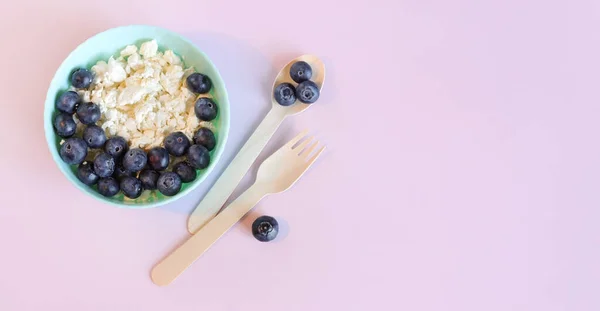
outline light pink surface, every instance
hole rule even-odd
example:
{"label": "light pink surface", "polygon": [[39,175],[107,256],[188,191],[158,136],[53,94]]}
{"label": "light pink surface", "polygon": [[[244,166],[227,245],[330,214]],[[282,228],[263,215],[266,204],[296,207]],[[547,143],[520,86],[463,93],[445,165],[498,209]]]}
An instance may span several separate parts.
{"label": "light pink surface", "polygon": [[[115,1],[20,1],[0,2],[0,87],[1,101],[0,162],[2,166],[0,209],[0,310],[374,310],[499,310],[600,310],[600,267],[600,138],[598,87],[600,67],[600,6],[597,1],[377,1]],[[115,209],[77,192],[52,162],[46,146],[41,120],[46,88],[57,66],[75,46],[93,34],[115,26],[140,23],[162,26],[191,37],[218,65],[229,89],[232,106],[232,127],[224,158],[201,189],[172,205],[152,210]],[[324,156],[290,191],[267,199],[168,288],[157,287],[149,280],[150,267],[186,237],[185,223],[189,213],[268,109],[269,89],[277,69],[293,56],[312,52],[325,60],[328,75],[320,102],[303,114],[286,121],[261,158],[305,127],[330,147]],[[274,215],[286,227],[278,243],[256,243],[248,230],[252,219],[261,214]]]}

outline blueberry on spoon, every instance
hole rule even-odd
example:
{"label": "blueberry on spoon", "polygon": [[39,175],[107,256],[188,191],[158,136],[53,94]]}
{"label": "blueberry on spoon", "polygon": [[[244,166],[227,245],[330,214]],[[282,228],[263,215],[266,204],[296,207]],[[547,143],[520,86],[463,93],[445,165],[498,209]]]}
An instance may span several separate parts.
{"label": "blueberry on spoon", "polygon": [[274,90],[274,97],[277,102],[278,103],[283,106],[289,106],[293,104],[296,100],[295,91],[296,93],[296,91],[293,85],[289,83],[280,83]]}
{"label": "blueberry on spoon", "polygon": [[304,81],[310,80],[312,76],[312,69],[310,65],[306,62],[304,61],[296,61],[290,68],[290,76],[295,82],[300,83]]}
{"label": "blueberry on spoon", "polygon": [[296,96],[298,100],[304,103],[309,104],[316,102],[320,95],[318,86],[314,82],[310,81],[304,81],[297,86],[296,91]]}

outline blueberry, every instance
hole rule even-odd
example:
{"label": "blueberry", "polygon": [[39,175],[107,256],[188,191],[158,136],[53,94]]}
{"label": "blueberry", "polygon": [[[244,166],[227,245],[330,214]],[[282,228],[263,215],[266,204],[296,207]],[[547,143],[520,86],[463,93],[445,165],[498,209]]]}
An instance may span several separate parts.
{"label": "blueberry", "polygon": [[163,195],[168,196],[172,196],[176,194],[180,191],[182,184],[181,178],[176,173],[172,172],[163,172],[158,179],[157,184],[158,189]]}
{"label": "blueberry", "polygon": [[293,64],[290,68],[290,76],[295,82],[300,83],[307,80],[310,80],[312,76],[312,70],[311,66],[307,63],[303,61],[298,61]]}
{"label": "blueberry", "polygon": [[280,105],[285,106],[289,106],[295,103],[296,99],[295,93],[295,89],[293,85],[289,83],[281,83],[275,88],[274,93],[274,97],[275,99]]}
{"label": "blueberry", "polygon": [[173,172],[180,176],[181,180],[186,183],[193,181],[197,176],[197,172],[196,171],[191,165],[186,162],[180,162],[176,164],[175,164],[173,168]]}
{"label": "blueberry", "polygon": [[101,148],[105,143],[107,139],[104,130],[100,127],[96,125],[88,125],[83,133],[83,138],[86,142],[90,148]]}
{"label": "blueberry", "polygon": [[258,240],[262,242],[266,242],[271,241],[275,239],[278,233],[279,229],[278,223],[276,219],[270,216],[260,216],[253,222],[252,227],[252,232],[254,237]]}
{"label": "blueberry", "polygon": [[93,185],[97,183],[99,179],[99,176],[94,172],[92,163],[86,162],[84,162],[78,166],[77,175],[78,179],[83,183],[87,185]]}
{"label": "blueberry", "polygon": [[93,74],[89,70],[82,68],[78,68],[72,73],[71,78],[71,82],[72,86],[78,89],[87,89],[91,84],[93,80]]}
{"label": "blueberry", "polygon": [[195,144],[202,145],[208,149],[209,151],[213,150],[216,144],[216,140],[215,136],[211,130],[207,128],[203,127],[200,127],[196,132],[193,137],[193,139]]}
{"label": "blueberry", "polygon": [[119,184],[115,179],[111,177],[106,177],[108,178],[101,178],[98,182],[98,192],[102,195],[106,197],[111,197],[115,195],[119,192],[120,189]]}
{"label": "blueberry", "polygon": [[87,125],[96,123],[100,118],[101,114],[100,109],[97,105],[91,102],[87,102],[79,105],[76,112],[78,119],[83,123]]}
{"label": "blueberry", "polygon": [[154,147],[148,151],[148,166],[152,169],[158,171],[164,170],[168,167],[169,163],[169,154],[165,148],[159,147]]}
{"label": "blueberry", "polygon": [[122,162],[124,169],[131,172],[137,172],[141,170],[146,166],[147,162],[147,156],[144,150],[139,148],[135,148],[129,150],[124,156]]}
{"label": "blueberry", "polygon": [[314,82],[310,81],[304,81],[297,86],[296,91],[296,96],[298,99],[300,101],[308,104],[316,102],[319,97],[319,91],[318,87]]}
{"label": "blueberry", "polygon": [[80,99],[79,94],[73,91],[67,91],[69,92],[65,92],[60,95],[56,102],[56,107],[59,111],[67,113],[72,114],[75,112],[77,104],[79,103]]}
{"label": "blueberry", "polygon": [[212,99],[203,97],[197,100],[195,104],[195,113],[198,119],[205,121],[210,121],[216,118],[218,111],[217,106]]}
{"label": "blueberry", "polygon": [[121,165],[117,165],[114,170],[113,177],[114,178],[118,181],[120,181],[126,177],[132,177],[134,174],[131,172],[127,170]]}
{"label": "blueberry", "polygon": [[126,140],[122,137],[118,136],[116,136],[109,138],[106,142],[104,148],[105,152],[117,159],[120,159],[128,150],[128,145]]}
{"label": "blueberry", "polygon": [[187,136],[183,132],[177,131],[179,132],[174,132],[170,134],[165,138],[164,142],[164,146],[167,151],[172,155],[177,156],[181,156],[185,154],[190,146],[190,142]]}
{"label": "blueberry", "polygon": [[200,73],[193,73],[187,77],[186,82],[188,89],[193,92],[197,94],[201,94],[208,93],[212,87],[212,83],[209,77]]}
{"label": "blueberry", "polygon": [[114,158],[105,152],[100,152],[102,153],[97,154],[93,161],[94,163],[94,170],[97,175],[102,178],[108,177],[114,174],[115,166],[115,162]]}
{"label": "blueberry", "polygon": [[203,169],[207,167],[210,163],[210,155],[208,150],[205,146],[195,144],[190,147],[187,154],[187,158],[190,165],[197,169]]}
{"label": "blueberry", "polygon": [[55,116],[53,124],[56,132],[60,137],[65,138],[71,137],[75,134],[77,126],[71,115],[63,112]]}
{"label": "blueberry", "polygon": [[65,142],[61,145],[59,153],[60,153],[60,156],[65,163],[72,165],[77,165],[82,163],[86,159],[88,149],[86,143],[80,138],[72,138],[65,139]]}
{"label": "blueberry", "polygon": [[120,187],[126,197],[133,199],[134,199],[138,198],[141,194],[143,189],[142,184],[140,180],[134,177],[126,177],[120,181]]}
{"label": "blueberry", "polygon": [[157,181],[160,175],[157,171],[147,169],[140,172],[139,177],[140,180],[144,189],[150,190],[154,190],[157,189]]}

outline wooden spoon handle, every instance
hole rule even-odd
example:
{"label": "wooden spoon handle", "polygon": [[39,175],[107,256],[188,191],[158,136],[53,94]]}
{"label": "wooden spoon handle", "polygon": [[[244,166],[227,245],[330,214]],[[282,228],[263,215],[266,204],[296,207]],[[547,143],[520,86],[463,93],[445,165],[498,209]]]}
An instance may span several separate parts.
{"label": "wooden spoon handle", "polygon": [[193,234],[214,217],[219,211],[266,145],[286,116],[284,110],[273,107],[266,116],[232,161],[198,205],[188,219],[188,231]]}
{"label": "wooden spoon handle", "polygon": [[264,197],[265,193],[264,189],[255,184],[242,194],[223,211],[206,224],[196,233],[155,266],[151,273],[151,277],[154,283],[160,286],[168,285],[184,271],[207,250],[226,232],[234,225]]}

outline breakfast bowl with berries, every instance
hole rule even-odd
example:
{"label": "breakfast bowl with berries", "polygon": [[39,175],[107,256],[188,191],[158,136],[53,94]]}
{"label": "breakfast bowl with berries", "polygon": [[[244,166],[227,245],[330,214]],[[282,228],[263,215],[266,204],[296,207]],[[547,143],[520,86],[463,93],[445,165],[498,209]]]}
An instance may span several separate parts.
{"label": "breakfast bowl with berries", "polygon": [[158,27],[135,25],[109,29],[90,38],[76,48],[60,66],[51,82],[45,103],[44,120],[46,137],[50,152],[61,171],[79,189],[97,199],[115,206],[138,208],[156,207],[173,201],[187,194],[200,184],[211,171],[221,156],[227,139],[229,127],[229,103],[225,85],[217,69],[203,52],[192,43],[178,34]]}

